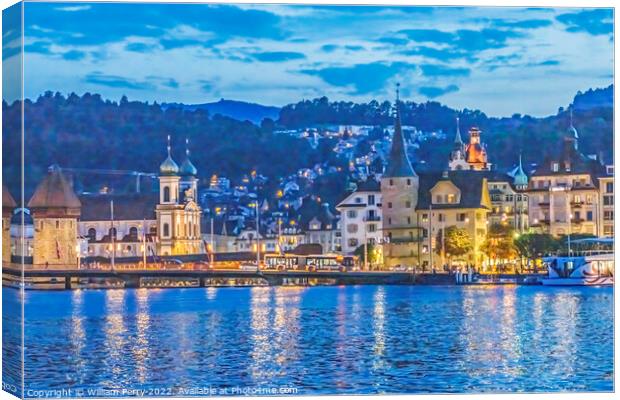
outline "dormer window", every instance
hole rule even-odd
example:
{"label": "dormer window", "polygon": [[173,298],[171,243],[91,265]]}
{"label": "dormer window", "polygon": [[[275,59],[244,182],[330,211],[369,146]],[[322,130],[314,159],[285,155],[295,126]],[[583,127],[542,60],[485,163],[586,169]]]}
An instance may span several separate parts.
{"label": "dormer window", "polygon": [[552,171],[554,172],[558,172],[559,170],[559,164],[554,162],[553,164],[552,162]]}

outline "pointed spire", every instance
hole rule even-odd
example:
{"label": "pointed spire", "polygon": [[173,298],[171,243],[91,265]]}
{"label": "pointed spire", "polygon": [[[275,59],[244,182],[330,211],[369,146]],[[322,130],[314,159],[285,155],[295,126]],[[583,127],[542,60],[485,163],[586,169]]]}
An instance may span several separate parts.
{"label": "pointed spire", "polygon": [[567,137],[570,139],[578,139],[579,137],[578,133],[576,129],[573,124],[573,109],[572,105],[570,106],[569,107],[569,127],[567,131]]}
{"label": "pointed spire", "polygon": [[461,138],[460,129],[460,120],[458,116],[456,118],[456,133],[454,143],[458,145],[462,145],[463,143]]}
{"label": "pointed spire", "polygon": [[190,160],[189,140],[187,137],[185,140],[186,147],[186,151],[185,149],[186,156],[180,167],[180,172],[181,176],[193,176],[197,175],[197,170],[193,164]]}
{"label": "pointed spire", "polygon": [[514,184],[518,186],[527,186],[528,184],[528,178],[522,167],[522,155],[520,151],[519,160],[519,164],[514,176]]}
{"label": "pointed spire", "polygon": [[171,139],[170,135],[167,135],[167,151],[168,157],[171,157]]}
{"label": "pointed spire", "polygon": [[394,132],[391,149],[389,157],[388,164],[385,175],[387,177],[410,177],[417,176],[412,167],[406,152],[406,146],[404,140],[400,115],[400,106],[399,91],[400,83],[398,82],[396,90],[396,110]]}

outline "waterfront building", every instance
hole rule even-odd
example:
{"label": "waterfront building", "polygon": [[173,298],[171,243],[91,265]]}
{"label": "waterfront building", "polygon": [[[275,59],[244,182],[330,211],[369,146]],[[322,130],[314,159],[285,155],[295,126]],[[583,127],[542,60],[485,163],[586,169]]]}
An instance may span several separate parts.
{"label": "waterfront building", "polygon": [[112,256],[117,257],[153,256],[157,254],[157,223],[155,215],[155,208],[158,203],[158,195],[150,193],[135,193],[126,195],[100,194],[85,194],[78,196],[83,207],[78,227],[79,237],[87,239],[87,248],[83,256],[112,258]]}
{"label": "waterfront building", "polygon": [[183,165],[184,169],[180,169],[171,156],[170,138],[168,136],[167,157],[160,166],[159,177],[160,189],[159,202],[156,207],[157,230],[158,234],[157,253],[161,255],[181,255],[206,253],[202,240],[200,227],[201,215],[201,210],[196,201],[196,182],[195,178],[196,170],[187,167],[191,165],[188,152],[186,161]]}
{"label": "waterfront building", "polygon": [[528,212],[528,196],[526,192],[528,184],[528,178],[522,168],[520,159],[515,175],[511,177],[510,175],[495,171],[489,171],[483,174],[487,177],[489,195],[490,193],[491,209],[489,215],[489,223],[492,225],[498,224],[511,227],[519,232],[523,232],[527,231],[529,227]]}
{"label": "waterfront building", "polygon": [[600,236],[604,233],[599,229],[600,207],[599,177],[604,176],[606,172],[605,168],[597,157],[589,157],[581,153],[578,146],[579,135],[572,123],[572,113],[569,127],[562,137],[556,153],[551,152],[546,156],[544,161],[531,176],[528,189],[529,213],[529,220],[530,226],[539,231],[558,236],[569,234],[588,234]]}
{"label": "waterfront building", "polygon": [[416,220],[416,209],[418,201],[419,185],[419,177],[413,169],[408,157],[402,131],[400,113],[400,103],[397,90],[396,112],[392,145],[386,170],[381,178],[382,218],[383,236],[385,240],[383,251],[386,266],[401,265],[413,265],[416,260],[415,254],[412,248],[412,244],[419,240],[419,226]]}
{"label": "waterfront building", "polygon": [[[489,184],[486,174],[482,171],[445,171],[441,174],[435,173],[420,174],[419,202],[416,211],[416,220],[421,231],[419,236],[415,237],[415,231],[411,231],[410,240],[405,244],[412,256],[405,265],[419,265],[425,270],[447,264],[449,260],[453,263],[458,262],[480,266],[483,261],[483,256],[479,249],[486,238],[490,222],[488,216],[492,206],[488,188]],[[465,230],[473,248],[464,255],[453,257],[442,250],[439,255],[436,249],[442,249],[443,245],[441,241],[447,228],[454,226]]]}
{"label": "waterfront building", "polygon": [[378,244],[382,242],[383,235],[381,227],[382,213],[382,201],[380,185],[373,177],[369,177],[365,182],[361,182],[356,185],[356,190],[350,194],[338,204],[336,208],[340,213],[341,247],[342,254],[351,255],[358,247],[366,242],[369,244]]}
{"label": "waterfront building", "polygon": [[614,169],[613,165],[606,165],[604,174],[598,177],[599,197],[599,206],[598,230],[598,236],[605,237],[614,237]]}
{"label": "waterfront building", "polygon": [[13,214],[13,210],[17,207],[17,204],[6,186],[2,184],[2,262],[11,262],[11,236],[10,234],[11,218]]}
{"label": "waterfront building", "polygon": [[304,238],[303,242],[306,244],[317,244],[321,245],[323,253],[332,253],[341,251],[341,235],[338,217],[333,214],[328,203],[321,203],[316,200],[307,199],[299,210],[301,228],[304,233]]}
{"label": "waterfront building", "polygon": [[38,186],[28,203],[28,207],[32,214],[34,227],[33,250],[33,264],[39,266],[51,266],[55,265],[67,267],[72,266],[77,266],[78,258],[78,222],[81,212],[81,203],[70,184],[58,166],[55,165],[49,168],[47,175]]}

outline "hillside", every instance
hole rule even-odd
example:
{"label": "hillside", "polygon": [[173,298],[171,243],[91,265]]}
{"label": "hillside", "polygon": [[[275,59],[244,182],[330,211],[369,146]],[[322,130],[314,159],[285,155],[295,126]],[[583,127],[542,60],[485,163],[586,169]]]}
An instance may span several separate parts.
{"label": "hillside", "polygon": [[198,104],[166,103],[162,104],[162,108],[181,108],[188,111],[203,110],[207,111],[212,115],[220,114],[220,115],[236,119],[242,121],[247,120],[259,125],[264,118],[277,119],[281,108],[270,106],[266,106],[258,104],[232,100],[221,99],[217,102]]}
{"label": "hillside", "polygon": [[[34,101],[28,100],[24,103],[25,117],[26,194],[30,193],[50,164],[57,163],[65,167],[96,169],[116,169],[155,172],[165,156],[165,137],[170,133],[173,138],[173,155],[179,162],[183,159],[185,137],[190,139],[193,161],[205,186],[212,174],[224,175],[235,180],[255,169],[270,178],[270,184],[275,185],[280,178],[320,162],[346,166],[346,160],[337,159],[333,150],[336,140],[322,140],[317,149],[312,149],[306,140],[274,133],[277,129],[299,127],[326,123],[388,125],[393,123],[390,102],[359,104],[330,101],[325,98],[302,102],[284,107],[276,121],[267,118],[258,126],[248,121],[241,121],[199,108],[160,105],[122,99],[119,103],[103,99],[97,94],[63,96],[49,92]],[[448,140],[431,140],[423,142],[412,158],[415,163],[424,162],[428,168],[443,169],[451,147],[456,115],[461,117],[461,130],[464,135],[470,126],[477,125],[483,130],[483,141],[487,143],[490,159],[498,168],[509,168],[517,161],[520,151],[527,164],[542,162],[545,152],[555,148],[558,138],[568,128],[569,118],[567,110],[560,108],[558,114],[544,118],[515,115],[504,118],[489,118],[478,110],[454,110],[435,102],[420,103],[404,102],[402,109],[403,123],[428,132],[441,131],[448,133]],[[575,96],[574,124],[580,134],[580,148],[587,154],[603,153],[605,160],[612,161],[613,152],[613,90],[611,86],[604,89],[589,90]],[[3,103],[3,179],[13,192],[18,193],[20,184],[20,102],[11,104]],[[239,102],[224,102],[229,105],[239,106]]]}

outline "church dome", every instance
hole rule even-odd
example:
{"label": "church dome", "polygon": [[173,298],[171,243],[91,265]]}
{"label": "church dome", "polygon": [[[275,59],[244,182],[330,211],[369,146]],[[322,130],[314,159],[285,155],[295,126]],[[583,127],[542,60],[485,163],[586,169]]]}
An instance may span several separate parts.
{"label": "church dome", "polygon": [[172,159],[171,154],[170,136],[167,137],[168,142],[167,147],[167,157],[160,165],[160,175],[177,175],[179,172],[179,167],[176,162]]}
{"label": "church dome", "polygon": [[188,156],[183,162],[181,165],[180,170],[180,175],[185,176],[193,176],[197,175],[197,170],[196,168],[190,160]]}
{"label": "church dome", "polygon": [[160,175],[175,175],[179,173],[179,168],[175,161],[172,159],[170,155],[168,155],[168,157],[161,163],[160,168]]}

